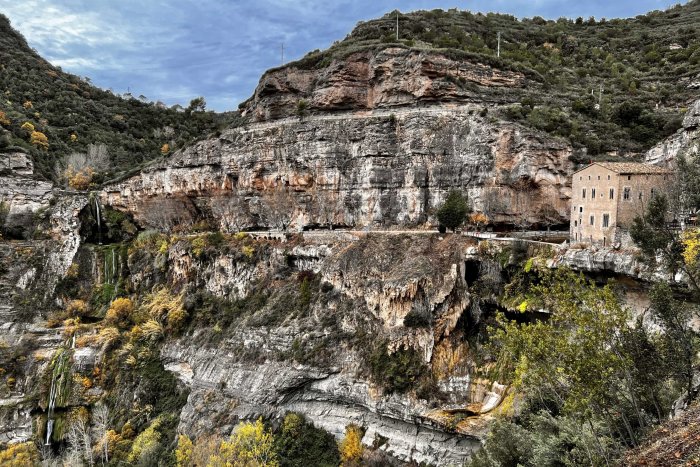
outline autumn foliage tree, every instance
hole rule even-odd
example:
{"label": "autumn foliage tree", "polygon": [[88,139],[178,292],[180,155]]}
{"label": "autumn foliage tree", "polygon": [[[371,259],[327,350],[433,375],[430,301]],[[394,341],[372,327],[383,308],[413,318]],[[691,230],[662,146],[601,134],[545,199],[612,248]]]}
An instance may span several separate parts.
{"label": "autumn foliage tree", "polygon": [[39,149],[44,150],[48,150],[49,146],[48,138],[44,133],[37,131],[33,131],[30,136],[30,143]]}
{"label": "autumn foliage tree", "polygon": [[364,448],[361,441],[363,436],[362,429],[358,426],[354,424],[351,424],[346,427],[346,432],[344,437],[339,444],[342,466],[356,466],[360,465],[360,461],[364,452]]}
{"label": "autumn foliage tree", "polygon": [[261,467],[276,467],[280,465],[274,447],[274,439],[270,430],[266,429],[261,418],[254,422],[245,422],[239,425],[231,436],[228,441],[222,441],[220,449],[220,458],[229,465],[238,465],[242,466],[253,465]]}

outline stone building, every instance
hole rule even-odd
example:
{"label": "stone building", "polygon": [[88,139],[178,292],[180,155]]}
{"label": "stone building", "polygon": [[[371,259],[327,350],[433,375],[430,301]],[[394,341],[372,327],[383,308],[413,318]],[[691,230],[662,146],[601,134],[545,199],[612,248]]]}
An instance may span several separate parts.
{"label": "stone building", "polygon": [[572,243],[582,242],[607,246],[625,243],[629,240],[628,230],[634,218],[644,212],[647,203],[654,194],[664,192],[669,185],[673,172],[667,169],[648,164],[638,163],[596,162],[573,173],[572,184],[570,239]]}

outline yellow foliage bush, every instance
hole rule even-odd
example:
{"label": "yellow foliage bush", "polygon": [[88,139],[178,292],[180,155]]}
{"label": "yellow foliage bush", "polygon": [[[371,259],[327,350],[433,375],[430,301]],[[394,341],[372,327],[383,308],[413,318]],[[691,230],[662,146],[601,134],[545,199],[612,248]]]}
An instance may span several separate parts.
{"label": "yellow foliage bush", "polygon": [[28,100],[23,103],[23,107],[26,109],[30,109],[33,108],[33,103],[29,100]]}
{"label": "yellow foliage bush", "polygon": [[159,322],[153,319],[151,319],[142,325],[141,331],[142,337],[147,340],[154,342],[162,338],[164,334],[163,327]]}
{"label": "yellow foliage bush", "polygon": [[118,298],[113,301],[105,316],[104,320],[105,324],[122,328],[126,326],[132,317],[135,309],[133,302],[128,298]]}
{"label": "yellow foliage bush", "polygon": [[346,427],[346,432],[344,437],[339,444],[339,449],[341,457],[342,465],[354,465],[358,464],[362,456],[364,449],[361,441],[363,436],[361,428],[353,424],[351,424]]}
{"label": "yellow foliage bush", "polygon": [[82,376],[80,378],[79,376],[79,381],[82,386],[85,390],[92,388],[93,384],[92,380],[88,377]]}
{"label": "yellow foliage bush", "polygon": [[26,132],[30,134],[35,131],[35,128],[33,124],[29,122],[25,122],[21,125],[21,129],[26,131]]}
{"label": "yellow foliage bush", "polygon": [[192,251],[195,256],[199,257],[203,252],[203,251],[206,246],[206,242],[204,238],[202,237],[196,237],[198,238],[193,239],[191,243],[192,247]]}
{"label": "yellow foliage bush", "polygon": [[164,155],[168,154],[170,152],[170,148],[169,144],[166,143],[162,145],[161,149],[161,153]]}
{"label": "yellow foliage bush", "polygon": [[72,167],[70,167],[64,171],[64,177],[67,181],[70,188],[77,190],[88,190],[91,186],[95,172],[90,166],[77,171]]}
{"label": "yellow foliage bush", "polygon": [[0,111],[0,125],[4,126],[8,126],[11,125],[11,121],[7,117],[5,113],[6,112]]}
{"label": "yellow foliage bush", "polygon": [[186,435],[180,434],[178,440],[177,447],[175,451],[176,463],[177,467],[188,467],[192,465],[191,460],[194,446],[190,438]]}
{"label": "yellow foliage bush", "polygon": [[73,132],[70,136],[70,141],[72,142],[76,142],[78,140],[78,136],[74,133]]}
{"label": "yellow foliage bush", "polygon": [[87,311],[87,305],[85,301],[80,299],[70,300],[66,306],[66,312],[71,316],[83,316]]}
{"label": "yellow foliage bush", "polygon": [[152,452],[160,443],[161,434],[160,434],[159,430],[162,424],[162,418],[158,417],[142,432],[135,439],[128,456],[129,463],[135,463]]}
{"label": "yellow foliage bush", "polygon": [[99,335],[90,334],[88,335],[84,334],[77,337],[75,344],[77,348],[83,348],[91,345],[99,341]]}
{"label": "yellow foliage bush", "polygon": [[184,309],[183,302],[183,294],[173,295],[167,288],[163,287],[148,296],[145,301],[144,306],[150,317],[157,321],[166,325],[168,330],[175,331],[179,330],[184,323],[187,317],[187,313]]}
{"label": "yellow foliage bush", "polygon": [[40,149],[44,150],[48,150],[49,146],[48,139],[44,133],[37,131],[33,131],[30,136],[30,143]]}
{"label": "yellow foliage bush", "polygon": [[692,269],[698,265],[698,259],[700,255],[700,229],[689,229],[682,232],[681,240],[684,248],[683,251],[683,257],[685,264]]}
{"label": "yellow foliage bush", "polygon": [[247,422],[240,423],[236,428],[229,440],[221,443],[219,456],[225,465],[244,466],[253,465],[263,467],[276,467],[280,465],[274,447],[274,438],[270,430],[266,430],[260,417],[255,423]]}
{"label": "yellow foliage bush", "polygon": [[251,258],[253,257],[254,253],[255,252],[254,247],[245,245],[247,246],[245,246],[242,247],[242,252],[246,257]]}
{"label": "yellow foliage bush", "polygon": [[4,450],[0,451],[0,465],[10,467],[22,467],[35,465],[39,465],[39,453],[34,443],[30,442],[25,442],[11,445]]}
{"label": "yellow foliage bush", "polygon": [[120,337],[120,333],[118,329],[114,327],[106,327],[101,330],[98,336],[98,341],[105,349],[110,348],[118,341]]}

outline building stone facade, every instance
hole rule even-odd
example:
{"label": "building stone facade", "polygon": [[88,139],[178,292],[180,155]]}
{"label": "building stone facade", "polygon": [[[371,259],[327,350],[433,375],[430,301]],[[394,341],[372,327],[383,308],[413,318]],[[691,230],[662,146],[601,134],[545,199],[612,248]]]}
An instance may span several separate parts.
{"label": "building stone facade", "polygon": [[636,216],[643,214],[648,202],[654,194],[666,192],[674,173],[667,169],[647,164],[635,163],[595,162],[573,174],[572,183],[570,238],[572,243],[587,243],[608,246],[627,243],[629,227]]}

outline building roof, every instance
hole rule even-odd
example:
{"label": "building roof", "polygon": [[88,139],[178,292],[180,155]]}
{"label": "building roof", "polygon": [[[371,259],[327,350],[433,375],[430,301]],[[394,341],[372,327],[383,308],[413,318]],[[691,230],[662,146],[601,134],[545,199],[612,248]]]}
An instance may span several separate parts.
{"label": "building roof", "polygon": [[618,174],[671,174],[672,170],[654,165],[642,163],[622,162],[595,162],[577,171],[579,172],[588,168],[594,165],[599,165]]}

